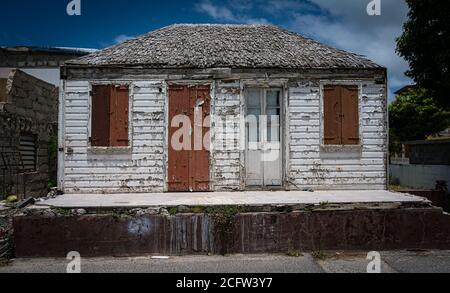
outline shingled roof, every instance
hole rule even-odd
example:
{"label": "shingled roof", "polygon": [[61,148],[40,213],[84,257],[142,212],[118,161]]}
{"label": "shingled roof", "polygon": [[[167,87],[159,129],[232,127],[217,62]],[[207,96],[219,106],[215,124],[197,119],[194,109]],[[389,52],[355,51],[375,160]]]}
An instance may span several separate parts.
{"label": "shingled roof", "polygon": [[336,49],[300,35],[272,25],[238,25],[178,24],[165,27],[111,47],[80,58],[69,63],[96,66],[112,66],[116,65],[125,66],[143,66],[151,68],[212,68],[216,67],[249,68],[321,69],[336,68],[354,69],[375,68],[382,68],[363,56]]}

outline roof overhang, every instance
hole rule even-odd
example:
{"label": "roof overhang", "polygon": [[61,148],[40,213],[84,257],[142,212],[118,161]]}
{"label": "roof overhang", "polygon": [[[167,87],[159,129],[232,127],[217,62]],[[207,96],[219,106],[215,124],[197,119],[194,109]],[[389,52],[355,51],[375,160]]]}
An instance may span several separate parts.
{"label": "roof overhang", "polygon": [[71,63],[66,62],[61,69],[61,79],[66,80],[116,79],[152,76],[173,75],[188,76],[194,76],[208,78],[225,78],[240,74],[249,74],[272,76],[301,77],[302,75],[331,76],[335,75],[336,79],[341,77],[346,78],[373,78],[377,75],[381,83],[385,83],[387,78],[387,69],[383,67],[375,68],[237,68],[227,67],[199,68],[179,67],[175,68],[161,67],[154,67],[143,65],[128,65],[130,64],[116,65],[94,66],[89,64]]}

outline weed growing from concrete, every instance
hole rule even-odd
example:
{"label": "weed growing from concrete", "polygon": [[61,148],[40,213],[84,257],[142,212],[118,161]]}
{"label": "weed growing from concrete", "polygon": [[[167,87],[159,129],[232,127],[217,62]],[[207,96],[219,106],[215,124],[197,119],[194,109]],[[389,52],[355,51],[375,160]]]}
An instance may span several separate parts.
{"label": "weed growing from concrete", "polygon": [[303,255],[303,253],[298,250],[291,249],[290,248],[286,254],[287,256],[292,257],[302,257]]}
{"label": "weed growing from concrete", "polygon": [[326,256],[324,252],[320,250],[315,250],[317,251],[313,251],[311,254],[313,258],[318,260],[322,260],[326,258]]}
{"label": "weed growing from concrete", "polygon": [[237,206],[220,206],[218,207],[212,207],[206,208],[205,213],[211,217],[217,230],[216,230],[221,240],[221,252],[224,256],[227,252],[227,249],[233,242],[232,236],[236,218],[236,216],[244,211],[243,207]]}

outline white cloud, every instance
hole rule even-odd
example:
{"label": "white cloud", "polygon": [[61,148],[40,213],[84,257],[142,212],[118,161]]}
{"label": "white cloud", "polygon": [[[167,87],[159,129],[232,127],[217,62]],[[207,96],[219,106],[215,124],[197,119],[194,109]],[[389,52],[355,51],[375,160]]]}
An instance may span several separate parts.
{"label": "white cloud", "polygon": [[296,13],[292,20],[288,25],[289,28],[298,32],[308,35],[328,44],[353,52],[364,55],[376,62],[388,68],[390,91],[390,98],[393,98],[392,91],[412,82],[404,73],[408,68],[407,62],[396,54],[396,38],[400,36],[402,32],[402,25],[406,19],[407,13],[407,5],[402,1],[382,1],[382,16],[368,16],[366,12],[366,6],[371,1],[351,0],[341,0],[337,1],[321,0],[310,0],[328,13],[320,15],[316,15]]}
{"label": "white cloud", "polygon": [[198,4],[197,8],[200,12],[204,12],[206,13],[213,18],[217,20],[228,21],[232,21],[232,22],[236,21],[236,17],[233,12],[229,9],[225,7],[220,7],[215,5],[209,1],[204,1],[199,4]]}
{"label": "white cloud", "polygon": [[364,55],[376,62],[387,67],[389,75],[390,92],[412,82],[403,74],[408,68],[407,63],[395,53],[396,38],[400,36],[402,31],[402,25],[406,19],[408,9],[405,1],[397,0],[381,0],[382,16],[368,16],[366,10],[370,0],[255,0],[244,0],[239,7],[239,0],[230,0],[218,3],[211,0],[202,0],[197,6],[197,10],[206,14],[216,21],[236,23],[272,23],[283,26],[291,30],[308,36],[341,49]]}
{"label": "white cloud", "polygon": [[123,35],[119,35],[114,38],[114,43],[116,44],[121,43],[134,38],[134,36]]}
{"label": "white cloud", "polygon": [[253,7],[248,5],[252,2],[246,1],[239,3],[239,1],[230,1],[222,5],[216,4],[208,0],[204,0],[199,3],[196,6],[197,11],[205,13],[216,21],[236,23],[257,24],[269,23],[265,18],[256,18],[252,17],[247,14],[242,14],[237,11],[247,11]]}

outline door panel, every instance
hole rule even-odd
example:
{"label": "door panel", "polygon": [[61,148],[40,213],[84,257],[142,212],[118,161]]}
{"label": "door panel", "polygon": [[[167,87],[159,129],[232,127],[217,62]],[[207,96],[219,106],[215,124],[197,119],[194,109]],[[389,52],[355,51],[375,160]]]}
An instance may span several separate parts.
{"label": "door panel", "polygon": [[[172,143],[172,137],[179,128],[178,126],[174,127],[172,124],[173,118],[179,115],[189,115],[189,92],[187,87],[171,86],[169,89],[169,119],[168,123],[169,131],[169,143],[168,150],[169,148],[168,167],[168,187],[169,191],[174,192],[189,191],[189,158],[190,154],[189,150],[179,150],[175,148]],[[183,139],[187,139],[186,137],[182,137]]]}
{"label": "door panel", "polygon": [[209,149],[210,137],[209,133],[210,129],[210,122],[207,120],[210,115],[211,102],[210,99],[210,90],[209,86],[198,86],[191,89],[190,97],[191,95],[190,103],[193,116],[191,120],[193,124],[194,134],[192,142],[192,147],[190,165],[191,166],[190,173],[190,188],[194,191],[209,191],[209,175],[210,153]]}
{"label": "door panel", "polygon": [[278,186],[282,186],[282,150],[281,146],[282,142],[281,131],[281,90],[277,89],[248,89],[246,97],[247,99],[247,140],[246,163],[246,185],[250,187]]}
{"label": "door panel", "polygon": [[281,90],[267,90],[266,94],[265,111],[267,122],[267,127],[263,161],[264,161],[264,186],[282,186],[282,170],[281,127],[280,123],[281,113]]}
{"label": "door panel", "polygon": [[[169,87],[169,151],[168,174],[168,192],[209,191],[209,171],[210,151],[204,146],[209,146],[210,134],[209,135],[210,127],[209,119],[211,102],[210,99],[210,90],[209,86],[179,86],[175,85]],[[181,137],[180,143],[184,142],[187,147],[180,150],[172,144],[173,135],[183,127],[187,127],[190,131]],[[176,123],[172,124],[173,118],[178,115],[182,115],[188,118],[189,125],[184,125]]]}
{"label": "door panel", "polygon": [[261,95],[262,91],[259,89],[249,89],[247,96],[247,144],[246,167],[247,174],[246,175],[246,184],[250,186],[259,186],[263,185],[262,169],[263,169],[262,161],[261,144],[262,141],[260,117],[262,114],[262,100]]}

